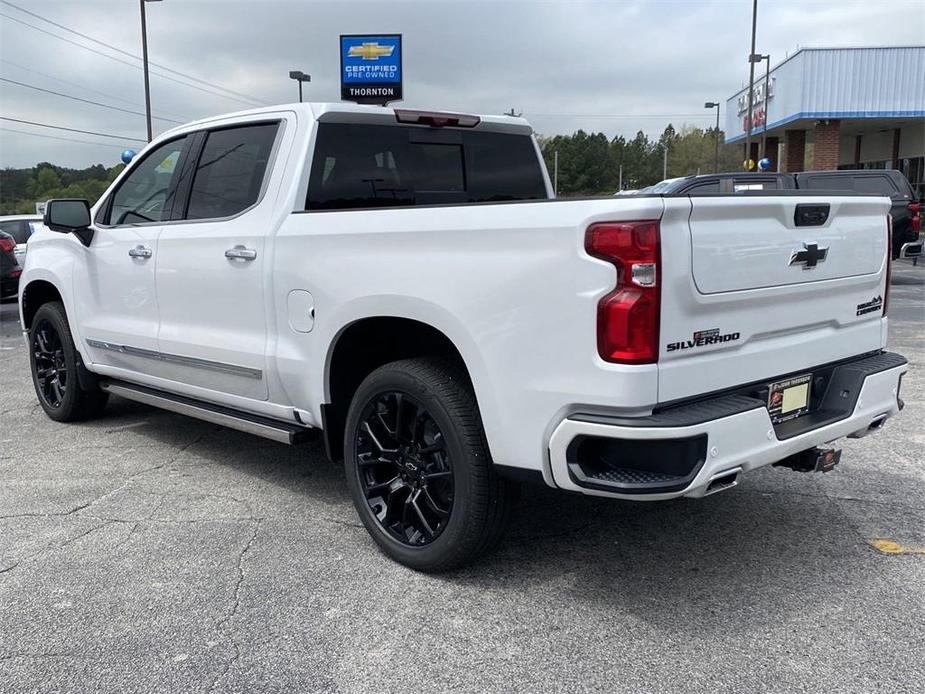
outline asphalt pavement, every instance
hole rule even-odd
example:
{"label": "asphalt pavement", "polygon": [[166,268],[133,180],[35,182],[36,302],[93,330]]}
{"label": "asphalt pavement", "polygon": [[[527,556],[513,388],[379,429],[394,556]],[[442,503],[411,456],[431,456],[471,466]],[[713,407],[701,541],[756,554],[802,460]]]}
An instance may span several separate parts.
{"label": "asphalt pavement", "polygon": [[36,403],[13,303],[0,307],[0,692],[495,692],[922,692],[925,681],[925,266],[899,262],[893,270],[890,348],[906,355],[912,366],[902,385],[907,409],[876,436],[844,442],[842,463],[826,476],[766,468],[744,477],[737,488],[703,499],[649,504],[605,501],[525,486],[516,521],[500,551],[470,569],[442,576],[419,575],[380,556],[354,514],[341,468],[326,462],[319,445],[292,448],[115,398],[101,420],[65,426],[48,421]]}

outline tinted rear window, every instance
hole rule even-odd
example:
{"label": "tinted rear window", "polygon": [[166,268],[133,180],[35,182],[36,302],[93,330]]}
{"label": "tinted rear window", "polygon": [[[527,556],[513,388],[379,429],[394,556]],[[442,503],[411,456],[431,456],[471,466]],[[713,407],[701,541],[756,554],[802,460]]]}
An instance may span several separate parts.
{"label": "tinted rear window", "polygon": [[811,175],[801,181],[801,188],[847,191],[852,190],[861,193],[871,193],[892,196],[899,193],[887,175],[862,175],[858,176],[844,175]]}
{"label": "tinted rear window", "polygon": [[532,139],[526,135],[402,126],[320,123],[308,190],[306,209],[340,209],[545,199],[547,194],[540,164]]}
{"label": "tinted rear window", "polygon": [[22,220],[15,220],[13,221],[0,221],[0,230],[13,238],[17,244],[27,243],[29,235],[28,227]]}

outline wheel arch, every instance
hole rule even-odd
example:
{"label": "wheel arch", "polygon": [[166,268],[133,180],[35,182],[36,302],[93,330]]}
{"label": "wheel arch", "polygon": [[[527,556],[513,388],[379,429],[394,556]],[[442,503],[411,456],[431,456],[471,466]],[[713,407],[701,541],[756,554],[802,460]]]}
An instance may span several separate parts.
{"label": "wheel arch", "polygon": [[470,370],[459,348],[443,331],[426,322],[410,318],[394,316],[368,316],[354,321],[343,328],[332,341],[328,351],[324,373],[326,402],[321,407],[325,446],[328,456],[336,462],[343,459],[343,442],[347,411],[353,396],[361,382],[374,370],[385,364],[402,359],[439,356],[447,358],[456,363],[472,386],[473,381]]}
{"label": "wheel arch", "polygon": [[20,291],[20,307],[22,326],[25,331],[29,329],[36,313],[43,304],[55,301],[64,303],[63,295],[54,283],[45,279],[33,279]]}

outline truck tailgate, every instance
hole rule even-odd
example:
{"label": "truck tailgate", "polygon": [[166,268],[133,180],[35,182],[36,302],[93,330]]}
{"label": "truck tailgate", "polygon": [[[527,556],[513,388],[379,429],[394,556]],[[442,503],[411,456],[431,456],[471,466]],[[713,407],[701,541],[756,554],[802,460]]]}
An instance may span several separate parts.
{"label": "truck tailgate", "polygon": [[[719,197],[667,198],[663,231],[661,337],[659,361],[659,401],[663,403],[705,394],[881,349],[885,335],[881,304],[885,293],[889,199],[876,197],[787,195]],[[814,213],[827,209],[824,221]]]}

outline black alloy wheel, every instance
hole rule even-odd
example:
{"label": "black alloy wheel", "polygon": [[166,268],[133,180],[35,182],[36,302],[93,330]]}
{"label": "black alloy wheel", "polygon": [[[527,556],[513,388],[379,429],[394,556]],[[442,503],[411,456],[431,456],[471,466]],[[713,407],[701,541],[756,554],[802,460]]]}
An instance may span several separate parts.
{"label": "black alloy wheel", "polygon": [[436,539],[446,527],[453,507],[454,487],[452,465],[443,435],[433,417],[424,406],[409,394],[396,391],[388,391],[379,394],[367,403],[361,414],[361,424],[356,434],[356,445],[360,482],[366,502],[381,527],[393,538],[403,544],[412,547],[427,545]]}
{"label": "black alloy wheel", "polygon": [[440,357],[419,357],[387,363],[367,375],[353,395],[345,422],[344,459],[347,484],[360,519],[373,540],[386,555],[413,570],[432,572],[445,571],[467,565],[497,547],[505,531],[516,496],[516,486],[498,476],[489,451],[477,403],[468,375],[458,361]]}
{"label": "black alloy wheel", "polygon": [[39,403],[48,417],[59,422],[65,422],[89,419],[99,415],[104,408],[109,394],[99,389],[94,375],[87,371],[75,346],[64,307],[60,302],[48,302],[40,306],[36,312],[29,329],[29,356],[33,383]]}
{"label": "black alloy wheel", "polygon": [[48,319],[41,319],[32,330],[31,346],[34,358],[36,380],[38,393],[46,405],[51,408],[57,409],[61,407],[65,399],[69,381],[69,371],[66,361],[64,347],[61,337],[55,327]]}

